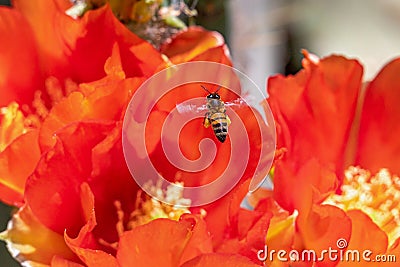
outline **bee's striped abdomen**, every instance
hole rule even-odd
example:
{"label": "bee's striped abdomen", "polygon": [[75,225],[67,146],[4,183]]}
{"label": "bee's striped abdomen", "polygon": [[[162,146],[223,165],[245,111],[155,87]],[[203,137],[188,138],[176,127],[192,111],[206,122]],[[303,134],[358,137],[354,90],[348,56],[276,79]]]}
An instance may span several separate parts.
{"label": "bee's striped abdomen", "polygon": [[211,125],[215,134],[217,138],[220,142],[224,142],[226,139],[228,127],[228,122],[227,117],[225,113],[218,112],[217,113],[213,113],[210,117]]}

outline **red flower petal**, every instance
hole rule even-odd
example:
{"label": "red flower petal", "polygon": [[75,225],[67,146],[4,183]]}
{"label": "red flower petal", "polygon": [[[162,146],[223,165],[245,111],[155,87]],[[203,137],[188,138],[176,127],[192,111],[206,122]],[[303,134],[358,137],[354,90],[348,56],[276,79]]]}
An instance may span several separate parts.
{"label": "red flower petal", "polygon": [[260,262],[257,255],[257,251],[264,249],[267,234],[272,214],[269,212],[252,211],[241,209],[236,218],[232,218],[229,226],[230,234],[228,230],[225,239],[219,247],[215,250],[219,253],[233,253],[245,256],[255,262]]}
{"label": "red flower petal", "polygon": [[181,263],[196,257],[197,256],[202,253],[209,253],[213,251],[212,242],[211,235],[210,235],[206,224],[204,220],[195,215],[188,214],[184,214],[180,217],[180,221],[190,222],[193,227],[192,232],[192,236],[187,244],[183,254],[181,258]]}
{"label": "red flower petal", "polygon": [[368,85],[363,106],[359,131],[358,144],[358,148],[355,163],[374,173],[378,172],[381,168],[388,168],[392,173],[400,175],[400,159],[399,157],[400,145],[398,133],[400,130],[400,80],[399,76],[400,68],[400,58],[387,64],[372,82]]}
{"label": "red flower petal", "polygon": [[[331,170],[321,165],[315,158],[312,157],[307,161],[297,170],[293,170],[293,164],[289,157],[277,162],[276,162],[274,174],[274,197],[281,206],[292,213],[295,209],[299,209],[309,201],[316,203],[320,202],[330,193],[334,192],[336,189],[338,184],[336,174]],[[313,195],[309,198],[304,196],[309,192]],[[313,189],[310,191],[307,189]]]}
{"label": "red flower petal", "polygon": [[[276,191],[286,191],[287,202],[280,204],[286,209],[292,210],[296,202],[301,200],[290,196],[294,188],[287,189],[281,186],[293,182],[298,171],[310,158],[316,157],[323,168],[334,170],[339,177],[343,177],[343,169],[345,150],[355,112],[357,98],[361,84],[362,68],[358,62],[337,56],[331,56],[318,61],[306,52],[303,63],[304,69],[294,76],[286,77],[278,76],[268,79],[268,91],[270,95],[268,100],[276,120],[278,148],[286,148],[287,152],[284,156],[287,163],[277,166],[275,178],[278,183],[276,187]],[[294,171],[291,176],[280,176],[280,168],[288,168]],[[334,185],[323,188],[316,189],[324,193],[322,189],[331,189]],[[306,182],[298,179],[296,183]],[[282,182],[278,182],[279,179],[286,180]]]}
{"label": "red flower petal", "polygon": [[228,236],[229,228],[231,224],[231,218],[237,216],[239,212],[240,208],[240,204],[248,192],[250,181],[249,179],[241,184],[236,186],[227,194],[218,200],[211,203],[200,208],[193,208],[192,210],[195,214],[200,209],[204,209],[207,213],[204,219],[206,221],[208,229],[212,236],[213,247],[218,247]]}
{"label": "red flower petal", "polygon": [[128,76],[150,76],[162,61],[160,54],[149,44],[132,33],[116,19],[108,4],[96,10],[89,11],[80,19],[74,20],[65,14],[66,5],[61,5],[52,1],[28,1],[15,1],[14,5],[28,18],[35,33],[40,48],[44,56],[44,65],[49,74],[60,78],[69,77],[78,82],[85,82],[95,80],[104,76],[103,66],[105,61],[110,54],[115,42],[119,43],[124,68]]}
{"label": "red flower petal", "polygon": [[[385,265],[388,267],[397,267],[398,265],[398,259],[400,259],[400,238],[398,238],[385,254],[388,255],[394,256],[396,260],[395,260],[391,262],[385,262]],[[393,260],[393,257],[392,258]]]}
{"label": "red flower petal", "polygon": [[[204,53],[209,53],[207,54],[212,55],[215,53],[209,51],[214,48],[219,47],[225,46],[223,37],[217,32],[204,30],[203,28],[199,27],[190,27],[185,31],[181,32],[172,38],[172,41],[161,46],[160,51],[164,54],[175,64],[191,61],[198,56]],[[217,60],[208,60],[211,61],[218,62],[223,57],[218,57]]]}
{"label": "red flower petal", "polygon": [[261,265],[256,264],[252,262],[247,258],[242,256],[231,254],[205,254],[185,263],[180,267],[216,267],[214,266],[223,267],[256,267]]}
{"label": "red flower petal", "polygon": [[[242,136],[250,143],[244,142],[237,144],[237,151],[245,151],[249,145],[249,158],[242,170],[239,164],[231,170],[230,174],[234,179],[241,180],[251,179],[254,175],[259,161],[264,161],[266,165],[270,158],[264,158],[260,159],[261,149],[265,149],[272,146],[272,141],[268,129],[255,109],[249,107],[245,107],[236,111],[237,117],[231,118],[232,122],[229,129],[229,136],[239,133],[240,126],[244,126],[247,136]],[[175,180],[178,172],[179,180],[184,182],[185,186],[194,186],[203,185],[213,181],[223,173],[232,159],[231,142],[229,137],[223,144],[216,141],[216,155],[214,160],[211,165],[202,171],[192,172],[181,170],[170,163],[165,154],[164,148],[159,144],[150,156],[156,169],[163,174],[163,177],[171,181]],[[183,155],[189,159],[194,160],[200,158],[200,150],[192,148],[199,147],[200,141],[206,138],[216,140],[212,129],[206,128],[201,124],[203,119],[199,118],[187,123],[182,129],[179,134],[179,147]],[[153,132],[160,132],[161,122],[154,120],[153,123],[148,122],[146,126]],[[177,137],[170,134],[166,139],[174,141]],[[146,136],[150,143],[155,141]],[[207,160],[205,156],[201,160]],[[263,135],[261,137],[261,131],[263,131]],[[164,134],[168,135],[168,131]]]}
{"label": "red flower petal", "polygon": [[67,260],[57,255],[56,255],[52,258],[51,265],[49,266],[54,267],[83,267],[85,266],[78,263]]}
{"label": "red flower petal", "polygon": [[23,202],[25,185],[26,179],[34,170],[40,158],[40,153],[38,143],[38,130],[32,130],[14,140],[5,150],[0,153],[0,182],[3,186],[0,186],[0,195],[1,200],[11,205],[21,206]]}
{"label": "red flower petal", "polygon": [[125,106],[129,98],[129,91],[136,89],[143,80],[133,78],[120,81],[105,82],[101,85],[99,85],[103,80],[87,84],[81,85],[82,89],[87,95],[80,92],[74,92],[59,102],[52,110],[43,122],[40,133],[40,143],[42,150],[52,147],[54,143],[54,133],[59,129],[71,123],[86,120],[98,120],[102,121],[119,120],[123,114]]}
{"label": "red flower petal", "polygon": [[104,121],[111,120],[120,120],[124,114],[127,103],[132,92],[136,90],[143,81],[143,79],[137,78],[133,78],[125,79],[125,75],[122,69],[118,45],[114,45],[113,53],[107,60],[104,67],[107,76],[99,80],[89,83],[79,85],[79,92],[74,92],[63,99],[54,107],[45,119],[41,128],[40,137],[40,144],[43,151],[53,146],[54,142],[54,133],[59,129],[71,123],[84,120],[100,120]]}
{"label": "red flower petal", "polygon": [[232,66],[232,63],[229,55],[229,51],[225,44],[217,47],[211,48],[205,52],[201,54],[200,54],[189,61],[210,61]]}
{"label": "red flower petal", "polygon": [[[351,210],[346,213],[351,220],[352,226],[352,230],[350,240],[347,244],[346,249],[349,250],[357,250],[360,254],[360,258],[362,261],[362,253],[366,250],[370,250],[372,253],[370,257],[371,259],[375,256],[386,252],[388,245],[388,239],[386,233],[381,230],[367,215],[362,212],[358,210]],[[360,262],[351,260],[348,262],[340,262],[336,267],[341,267],[360,266]],[[369,263],[362,263],[361,266],[371,266],[372,261]],[[375,262],[376,266],[380,266],[383,263],[377,264]]]}
{"label": "red flower petal", "polygon": [[57,232],[62,233],[66,228],[69,235],[75,236],[85,222],[84,215],[79,210],[80,205],[79,189],[82,182],[86,181],[91,177],[92,165],[92,149],[106,137],[115,125],[111,124],[82,123],[67,127],[57,133],[58,140],[54,148],[44,154],[34,174],[28,178],[26,188],[26,199],[33,212],[43,224]]}
{"label": "red flower petal", "polygon": [[[207,222],[207,227],[211,234],[214,248],[219,252],[226,253],[239,253],[258,262],[256,252],[264,247],[265,239],[272,213],[264,211],[255,211],[253,212],[242,209],[240,206],[244,198],[248,191],[250,180],[247,180],[238,185],[230,192],[217,201],[201,207],[201,209],[206,211],[205,221]],[[192,212],[196,212],[198,208],[194,208]]]}
{"label": "red flower petal", "polygon": [[25,132],[25,118],[20,109],[17,103],[13,102],[6,107],[2,107],[0,115],[0,151],[3,151],[5,147],[9,145],[12,141],[21,135]]}
{"label": "red flower petal", "polygon": [[[1,43],[6,59],[0,69],[4,75],[4,88],[8,88],[3,101],[8,102],[12,99],[30,104],[35,90],[41,90],[45,88],[44,79],[51,75],[60,80],[71,79],[77,83],[93,81],[104,76],[103,64],[111,53],[115,42],[120,46],[123,68],[129,77],[140,76],[151,76],[159,66],[164,63],[159,52],[154,49],[149,43],[141,39],[132,33],[116,19],[108,4],[96,10],[89,11],[80,19],[75,20],[65,14],[66,4],[59,1],[17,1],[13,1],[15,9],[1,8],[1,11],[7,19],[5,24],[7,28],[3,30],[1,36],[6,38]],[[10,69],[17,70],[10,74]],[[43,95],[46,100],[48,95]]]}
{"label": "red flower petal", "polygon": [[[308,213],[303,212],[299,212],[297,224],[300,239],[301,237],[301,243],[295,241],[298,251],[300,251],[304,248],[307,249],[311,249],[315,251],[317,255],[321,255],[322,251],[330,248],[334,249],[337,248],[337,240],[342,239],[349,240],[351,234],[352,226],[350,218],[346,216],[346,213],[340,209],[336,207],[328,205],[317,205],[313,204]],[[317,266],[335,266],[338,262],[327,259],[323,262],[319,262]]]}
{"label": "red flower petal", "polygon": [[40,153],[38,143],[38,131],[30,129],[25,126],[26,120],[16,103],[12,103],[7,107],[2,109],[0,116],[0,199],[8,204],[18,206],[22,206],[26,178],[33,172],[40,157]]}
{"label": "red flower petal", "polygon": [[84,214],[79,213],[80,202],[79,187],[84,181],[89,184],[95,196],[96,213],[98,217],[98,224],[93,232],[96,237],[101,238],[111,243],[119,240],[115,227],[119,218],[113,202],[117,200],[121,202],[123,211],[129,214],[133,211],[138,187],[131,176],[123,158],[121,136],[121,125],[113,123],[106,124],[91,122],[85,123],[81,122],[64,128],[56,133],[58,140],[54,147],[44,154],[34,175],[28,179],[26,189],[26,198],[33,211],[44,224],[60,233],[66,229],[69,236],[76,236],[84,223]]}
{"label": "red flower petal", "polygon": [[209,236],[204,226],[197,226],[201,221],[188,217],[184,217],[178,222],[167,219],[156,219],[145,225],[139,226],[130,231],[126,232],[121,236],[118,249],[117,256],[118,261],[121,266],[159,266],[172,267],[179,266],[182,261],[190,260],[192,258],[203,253],[207,253],[211,252],[211,244],[209,240]]}
{"label": "red flower petal", "polygon": [[81,200],[82,210],[85,215],[86,224],[82,227],[80,231],[78,236],[74,239],[70,238],[65,231],[64,237],[67,244],[76,255],[88,266],[104,266],[117,267],[119,266],[116,259],[111,255],[102,250],[96,246],[96,241],[93,236],[92,232],[97,223],[94,210],[94,197],[92,193],[88,184],[84,183],[81,186]]}
{"label": "red flower petal", "polygon": [[[294,77],[285,78],[280,75],[269,79],[268,91],[270,95],[269,103],[279,126],[278,131],[278,147],[287,147],[287,158],[294,154],[298,161],[296,167],[300,166],[313,155],[317,155],[323,164],[332,164],[339,171],[342,167],[344,151],[355,110],[358,93],[361,85],[362,69],[361,65],[356,61],[333,55],[315,63],[307,53],[303,63],[304,69]],[[329,149],[325,149],[329,142]]]}
{"label": "red flower petal", "polygon": [[3,239],[10,243],[9,245],[13,250],[14,252],[18,252],[17,258],[22,262],[26,261],[31,262],[35,262],[45,264],[50,264],[53,255],[59,255],[59,256],[69,260],[78,260],[71,250],[67,247],[61,234],[54,232],[43,225],[34,215],[29,207],[25,205],[13,216],[11,221],[12,223],[11,228],[1,234]]}
{"label": "red flower petal", "polygon": [[0,9],[0,49],[1,53],[0,58],[0,71],[1,75],[0,82],[1,93],[0,102],[0,106],[8,105],[10,102],[15,101],[19,103],[31,103],[33,96],[33,91],[41,86],[44,81],[43,77],[40,73],[39,64],[37,54],[37,48],[33,33],[27,20],[17,11],[7,7],[2,6]]}

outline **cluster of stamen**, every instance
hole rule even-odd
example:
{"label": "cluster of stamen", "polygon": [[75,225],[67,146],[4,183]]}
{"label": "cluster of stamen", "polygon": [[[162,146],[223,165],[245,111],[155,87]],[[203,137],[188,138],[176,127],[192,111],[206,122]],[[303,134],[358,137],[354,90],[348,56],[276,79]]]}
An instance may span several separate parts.
{"label": "cluster of stamen", "polygon": [[393,244],[396,239],[400,236],[400,180],[398,176],[391,175],[387,169],[381,169],[378,173],[373,176],[366,170],[356,167],[350,167],[345,172],[345,178],[343,182],[341,195],[336,194],[329,197],[324,203],[327,204],[332,204],[346,210],[350,210],[357,209],[362,211],[366,214],[388,235],[390,244]]}
{"label": "cluster of stamen", "polygon": [[[136,198],[135,207],[133,211],[129,215],[126,219],[126,214],[123,209],[122,204],[119,200],[114,201],[114,206],[115,206],[118,219],[116,226],[117,233],[120,236],[126,231],[130,230],[138,226],[146,224],[153,220],[160,218],[166,218],[177,221],[184,213],[190,213],[188,208],[192,200],[183,198],[183,183],[175,183],[179,186],[168,186],[166,190],[162,190],[160,184],[146,186],[146,190],[152,193],[156,198],[151,197],[142,191],[138,191]],[[104,245],[116,249],[119,243],[113,243],[111,244],[106,241],[101,239],[99,242]]]}
{"label": "cluster of stamen", "polygon": [[[45,88],[44,92],[39,90],[35,91],[33,101],[31,106],[25,105],[21,107],[23,111],[28,114],[27,119],[32,125],[40,125],[40,121],[42,121],[48,114],[51,108],[61,101],[64,97],[69,95],[72,92],[77,90],[78,86],[76,83],[69,79],[65,80],[63,86],[57,78],[51,76],[46,79],[45,84]],[[48,97],[49,101],[44,100],[44,95]]]}
{"label": "cluster of stamen", "polygon": [[152,186],[154,185],[148,185],[146,190],[156,197],[150,197],[146,193],[143,200],[142,191],[139,192],[136,203],[136,209],[131,213],[128,225],[128,229],[131,229],[139,225],[142,225],[158,218],[168,218],[174,220],[178,220],[183,213],[190,213],[189,208],[192,200],[183,198],[183,187],[182,183],[177,183],[178,186],[168,186],[166,191],[162,190],[160,185]]}

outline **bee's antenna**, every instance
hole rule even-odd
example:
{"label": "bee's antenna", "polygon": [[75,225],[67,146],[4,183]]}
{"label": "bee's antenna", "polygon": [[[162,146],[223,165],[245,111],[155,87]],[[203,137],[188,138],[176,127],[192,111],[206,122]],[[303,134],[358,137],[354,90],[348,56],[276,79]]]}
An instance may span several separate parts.
{"label": "bee's antenna", "polygon": [[221,88],[223,86],[220,86],[214,93],[216,94]]}
{"label": "bee's antenna", "polygon": [[210,94],[212,94],[205,86],[201,85],[200,85],[202,88]]}

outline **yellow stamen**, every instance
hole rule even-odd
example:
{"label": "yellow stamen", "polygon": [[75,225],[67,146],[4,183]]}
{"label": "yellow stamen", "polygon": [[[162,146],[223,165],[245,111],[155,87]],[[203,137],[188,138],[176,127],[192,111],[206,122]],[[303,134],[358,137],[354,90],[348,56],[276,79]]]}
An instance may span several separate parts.
{"label": "yellow stamen", "polygon": [[350,167],[345,172],[345,178],[343,182],[341,195],[332,195],[323,203],[338,206],[344,210],[359,209],[368,215],[381,229],[387,233],[389,240],[391,246],[400,235],[400,181],[399,177],[390,174],[387,169],[381,169],[378,173],[373,176],[366,170],[356,167]]}
{"label": "yellow stamen", "polygon": [[[32,103],[32,106],[35,112],[34,112],[36,116],[43,120],[48,114],[50,109],[54,106],[64,98],[74,91],[78,90],[78,85],[70,79],[66,79],[62,85],[60,80],[54,77],[50,76],[45,80],[45,96],[49,98],[50,102],[46,106],[46,102],[43,98],[43,93],[39,90],[35,91],[34,95],[34,99]],[[25,107],[28,111],[29,111],[29,107]]]}
{"label": "yellow stamen", "polygon": [[128,225],[128,228],[133,228],[136,226],[141,225],[147,223],[152,220],[159,218],[168,218],[174,220],[179,220],[180,216],[185,213],[190,213],[189,209],[185,207],[190,206],[190,199],[183,199],[183,185],[178,183],[179,186],[177,187],[168,186],[166,191],[161,190],[160,185],[152,186],[148,186],[147,190],[151,191],[155,195],[157,196],[157,199],[149,197],[147,194],[144,201],[139,194],[137,204],[137,209],[131,213]]}
{"label": "yellow stamen", "polygon": [[[119,236],[120,236],[126,231],[147,223],[158,218],[167,218],[178,221],[180,216],[186,213],[190,213],[189,209],[185,207],[190,206],[191,200],[183,198],[183,183],[178,183],[178,187],[168,186],[166,191],[161,190],[160,184],[153,186],[149,185],[146,189],[151,191],[159,200],[150,197],[142,191],[139,191],[136,198],[135,207],[134,211],[130,214],[128,219],[126,220],[125,214],[121,201],[117,200],[113,201],[115,206],[118,220],[116,226],[116,230]],[[110,243],[103,239],[99,239],[99,243],[110,248],[117,249],[118,245],[118,242]],[[205,216],[205,212],[201,212],[201,215]],[[165,204],[170,203],[172,204]]]}

